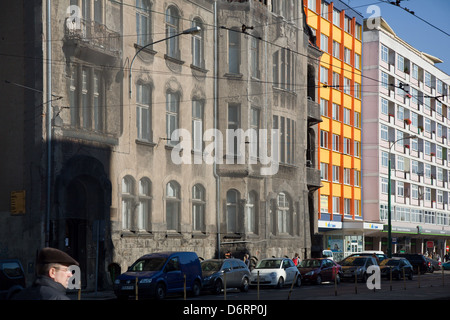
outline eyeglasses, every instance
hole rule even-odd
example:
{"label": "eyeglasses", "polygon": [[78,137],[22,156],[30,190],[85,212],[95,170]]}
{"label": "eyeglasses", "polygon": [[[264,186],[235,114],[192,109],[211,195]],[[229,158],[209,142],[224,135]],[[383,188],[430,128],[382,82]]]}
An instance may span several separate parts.
{"label": "eyeglasses", "polygon": [[68,267],[55,267],[54,266],[55,270],[65,272],[71,272]]}

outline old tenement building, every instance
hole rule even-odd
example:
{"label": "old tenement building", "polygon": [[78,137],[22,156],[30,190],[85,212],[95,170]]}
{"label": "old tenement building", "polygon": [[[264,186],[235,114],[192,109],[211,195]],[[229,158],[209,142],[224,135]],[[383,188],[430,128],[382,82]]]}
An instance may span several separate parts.
{"label": "old tenement building", "polygon": [[1,83],[0,146],[4,155],[0,172],[0,258],[20,258],[28,274],[32,274],[37,251],[44,246],[57,247],[69,253],[81,263],[83,288],[105,287],[111,284],[107,266],[114,262],[124,269],[143,254],[163,250],[193,250],[202,258],[221,256],[229,249],[237,258],[248,252],[259,259],[270,256],[312,255],[311,235],[317,231],[316,190],[321,186],[316,160],[316,125],[320,120],[315,88],[320,52],[306,23],[300,1],[120,0],[10,1],[2,5],[2,23],[0,30],[2,44],[1,71],[5,82]]}

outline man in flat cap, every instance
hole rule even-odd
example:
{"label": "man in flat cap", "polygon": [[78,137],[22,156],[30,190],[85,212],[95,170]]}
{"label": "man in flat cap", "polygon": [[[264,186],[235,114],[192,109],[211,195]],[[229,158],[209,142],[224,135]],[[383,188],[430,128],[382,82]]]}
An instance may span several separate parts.
{"label": "man in flat cap", "polygon": [[68,285],[68,280],[72,277],[72,273],[69,269],[69,266],[74,265],[79,266],[78,262],[63,251],[53,248],[44,248],[39,252],[36,263],[37,272],[37,276],[31,287],[26,288],[13,296],[11,300],[70,300],[66,294],[66,289]]}

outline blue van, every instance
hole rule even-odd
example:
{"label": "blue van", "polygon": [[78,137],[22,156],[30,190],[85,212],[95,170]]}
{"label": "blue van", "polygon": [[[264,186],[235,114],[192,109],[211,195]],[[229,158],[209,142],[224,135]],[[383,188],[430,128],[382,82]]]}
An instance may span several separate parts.
{"label": "blue van", "polygon": [[114,289],[116,296],[120,299],[127,299],[131,297],[136,298],[136,284],[137,288],[138,299],[155,297],[157,299],[164,299],[166,294],[175,293],[184,293],[184,286],[188,292],[195,296],[200,294],[202,282],[202,272],[199,258],[195,252],[161,252],[144,255],[140,258],[129,267],[128,271],[120,275],[114,282]]}

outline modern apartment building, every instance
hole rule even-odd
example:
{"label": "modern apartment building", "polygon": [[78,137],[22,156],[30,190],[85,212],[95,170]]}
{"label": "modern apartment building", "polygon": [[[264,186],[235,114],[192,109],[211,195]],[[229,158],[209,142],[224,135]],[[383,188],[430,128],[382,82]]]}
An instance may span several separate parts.
{"label": "modern apartment building", "polygon": [[362,214],[361,148],[362,136],[362,95],[362,31],[363,19],[362,15],[341,1],[317,0],[304,0],[307,22],[314,31],[318,45],[323,53],[320,62],[320,77],[317,83],[322,122],[319,125],[319,150],[318,161],[321,174],[322,186],[319,190],[318,205],[318,220],[319,234],[316,238],[316,245],[324,249],[332,249],[334,256],[338,259],[349,253],[362,250],[365,230],[364,218]]}
{"label": "modern apartment building", "polygon": [[[0,65],[5,82],[0,83],[0,149],[4,154],[0,171],[0,258],[20,258],[31,281],[36,253],[43,245],[61,248],[80,262],[83,288],[91,289],[111,285],[108,268],[112,263],[124,269],[145,253],[168,250],[196,251],[203,259],[221,256],[229,249],[237,258],[248,252],[257,258],[300,254],[304,257],[312,255],[311,235],[317,232],[317,189],[321,186],[317,161],[317,124],[320,118],[316,81],[321,53],[305,20],[303,7],[296,1],[173,0],[169,1],[44,0],[1,3],[0,33],[4,50]],[[241,130],[243,135],[227,135]],[[200,31],[190,34],[197,26]]]}
{"label": "modern apartment building", "polygon": [[[389,197],[391,197],[392,252],[432,253],[445,254],[450,236],[449,190],[450,158],[450,118],[449,75],[440,70],[438,64],[443,62],[437,57],[432,56],[413,47],[401,39],[383,18],[379,24],[365,26],[363,51],[364,63],[363,95],[364,111],[362,116],[364,132],[363,139],[363,212],[366,220],[383,223],[386,229],[365,239],[366,249],[371,249],[387,251],[388,243],[387,231],[389,207]],[[392,172],[389,181],[389,163]],[[392,190],[389,195],[389,182]]]}

